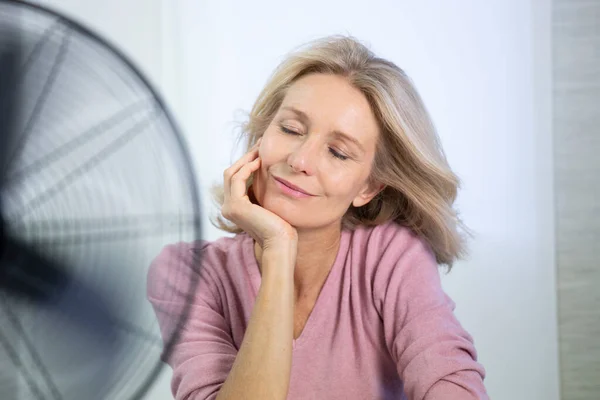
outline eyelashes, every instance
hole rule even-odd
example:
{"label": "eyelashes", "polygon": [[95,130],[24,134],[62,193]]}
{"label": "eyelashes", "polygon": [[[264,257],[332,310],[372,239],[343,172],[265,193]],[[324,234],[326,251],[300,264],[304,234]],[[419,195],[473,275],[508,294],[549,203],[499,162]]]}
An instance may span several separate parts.
{"label": "eyelashes", "polygon": [[281,125],[280,128],[284,133],[292,135],[299,135],[301,134],[297,132],[289,129]]}
{"label": "eyelashes", "polygon": [[[349,157],[331,147],[329,147],[329,151],[332,156],[340,160],[347,160]],[[302,134],[286,127],[280,124],[280,128],[283,133],[294,136],[301,136]]]}
{"label": "eyelashes", "polygon": [[334,157],[339,159],[342,160],[347,160],[348,158],[348,157],[339,152],[334,149],[330,147],[329,150],[329,151]]}

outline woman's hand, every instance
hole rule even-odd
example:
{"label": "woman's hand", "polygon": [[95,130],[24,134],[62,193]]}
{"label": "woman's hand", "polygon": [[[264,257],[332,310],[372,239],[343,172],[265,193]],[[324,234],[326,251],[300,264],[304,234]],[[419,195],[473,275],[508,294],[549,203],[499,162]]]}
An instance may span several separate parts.
{"label": "woman's hand", "polygon": [[288,248],[290,244],[297,244],[297,232],[288,222],[275,214],[258,205],[251,202],[247,192],[247,182],[253,173],[259,169],[261,161],[258,152],[260,140],[249,151],[230,167],[224,171],[224,202],[221,209],[223,217],[234,223],[246,232],[257,241],[263,250],[282,247]]}
{"label": "woman's hand", "polygon": [[259,170],[261,161],[259,157],[257,143],[252,149],[224,172],[224,202],[221,209],[222,215],[249,234],[263,248],[259,263],[261,268],[261,285],[257,295],[243,340],[227,378],[218,393],[217,400],[244,399],[285,399],[289,390],[292,360],[294,301],[294,271],[297,246],[297,232],[292,226],[280,217],[260,206],[252,203],[247,192],[247,183],[253,172]]}

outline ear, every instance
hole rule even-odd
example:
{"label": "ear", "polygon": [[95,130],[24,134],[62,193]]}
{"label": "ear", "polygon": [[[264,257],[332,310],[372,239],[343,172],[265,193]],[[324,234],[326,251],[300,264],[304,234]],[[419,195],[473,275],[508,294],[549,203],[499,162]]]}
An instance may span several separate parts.
{"label": "ear", "polygon": [[353,200],[352,205],[357,208],[363,206],[368,203],[379,193],[385,188],[385,185],[380,183],[367,183],[365,186]]}

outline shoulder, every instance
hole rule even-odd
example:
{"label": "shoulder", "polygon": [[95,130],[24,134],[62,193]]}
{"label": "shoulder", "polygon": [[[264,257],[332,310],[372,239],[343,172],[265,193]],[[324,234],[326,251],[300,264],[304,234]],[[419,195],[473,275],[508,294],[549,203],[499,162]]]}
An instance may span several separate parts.
{"label": "shoulder", "polygon": [[419,252],[426,256],[434,255],[430,247],[424,239],[420,237],[412,230],[393,221],[391,221],[374,226],[362,226],[358,227],[351,233],[350,246],[354,251],[364,251],[368,258],[379,261],[387,260],[389,261],[398,260],[410,253]]}
{"label": "shoulder", "polygon": [[[365,284],[369,285],[373,303],[382,318],[398,318],[404,321],[408,305],[431,303],[444,304],[449,303],[442,290],[440,276],[435,256],[427,242],[413,231],[394,222],[390,222],[373,227],[362,227],[354,232],[351,244],[353,254],[362,254],[361,262],[364,266],[362,272],[366,278]],[[386,308],[396,310],[390,314],[385,312]]]}
{"label": "shoulder", "polygon": [[178,242],[165,245],[151,262],[147,278],[149,295],[153,293],[157,287],[168,287],[175,289],[189,286],[200,279],[213,284],[220,280],[228,265],[232,263],[232,259],[241,259],[244,249],[245,239],[244,235],[237,235],[233,237],[223,237],[213,241],[199,240],[188,242]]}
{"label": "shoulder", "polygon": [[162,266],[182,263],[192,268],[198,260],[208,261],[201,265],[208,264],[206,265],[218,264],[225,262],[227,258],[243,252],[245,243],[245,235],[237,235],[233,237],[222,237],[214,241],[200,240],[189,242],[179,242],[165,245],[153,261],[153,264],[158,264]]}
{"label": "shoulder", "polygon": [[206,268],[223,267],[235,260],[236,261],[242,258],[249,238],[246,234],[239,234],[232,237],[222,237],[213,241],[198,241],[191,249],[194,256],[202,260],[202,266]]}
{"label": "shoulder", "polygon": [[371,281],[375,292],[387,285],[392,281],[398,282],[407,281],[418,275],[425,275],[434,278],[438,274],[437,265],[434,253],[426,241],[410,229],[395,222],[386,222],[386,223],[370,227],[364,226],[356,228],[350,235],[350,250],[355,258],[363,261],[366,275],[371,276]]}

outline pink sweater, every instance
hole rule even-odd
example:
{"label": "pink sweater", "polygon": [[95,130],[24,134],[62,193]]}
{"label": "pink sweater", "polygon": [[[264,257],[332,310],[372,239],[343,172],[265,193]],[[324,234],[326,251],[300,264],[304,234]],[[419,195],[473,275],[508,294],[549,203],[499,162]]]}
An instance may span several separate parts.
{"label": "pink sweater", "polygon": [[[292,370],[288,399],[314,399],[343,400],[366,399],[454,400],[488,399],[483,383],[485,371],[478,361],[472,338],[461,326],[453,313],[454,303],[443,291],[435,259],[429,247],[408,230],[393,222],[375,227],[361,227],[353,232],[343,231],[338,255],[301,335],[293,344]],[[213,242],[180,243],[166,246],[152,263],[148,278],[148,295],[157,315],[163,338],[169,338],[175,330],[174,322],[186,303],[187,288],[196,278],[198,285],[189,298],[191,308],[189,316],[172,351],[162,359],[173,368],[172,391],[176,399],[215,399],[233,364],[242,341],[261,282],[261,277],[253,250],[253,240],[245,233],[231,238],[222,238]]]}

